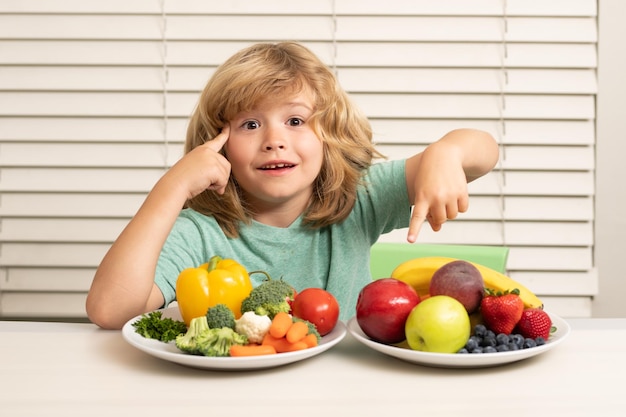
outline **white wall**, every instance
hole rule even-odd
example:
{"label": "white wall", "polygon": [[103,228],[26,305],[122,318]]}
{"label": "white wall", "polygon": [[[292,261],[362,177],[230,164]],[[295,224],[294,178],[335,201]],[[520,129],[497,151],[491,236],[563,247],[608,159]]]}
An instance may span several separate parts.
{"label": "white wall", "polygon": [[626,205],[626,188],[623,182],[625,178],[626,134],[626,40],[626,3],[622,0],[599,0],[599,46],[597,115],[596,212],[596,237],[595,260],[599,275],[599,293],[593,300],[592,311],[593,317],[626,317],[626,303],[624,299],[626,292],[626,268],[624,263],[626,256],[626,217],[623,210]]}

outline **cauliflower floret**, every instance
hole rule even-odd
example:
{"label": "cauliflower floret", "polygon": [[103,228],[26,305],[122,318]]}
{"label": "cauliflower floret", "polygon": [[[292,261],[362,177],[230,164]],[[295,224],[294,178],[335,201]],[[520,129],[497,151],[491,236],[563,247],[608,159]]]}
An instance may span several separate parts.
{"label": "cauliflower floret", "polygon": [[268,315],[259,315],[252,311],[247,311],[235,322],[235,331],[240,334],[247,336],[249,343],[256,343],[260,344],[268,331],[272,322]]}

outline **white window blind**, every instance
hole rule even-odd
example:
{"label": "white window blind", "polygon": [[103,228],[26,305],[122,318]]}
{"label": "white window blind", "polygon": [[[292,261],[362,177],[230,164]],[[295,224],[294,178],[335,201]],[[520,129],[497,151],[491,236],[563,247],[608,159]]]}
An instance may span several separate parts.
{"label": "white window blind", "polygon": [[[593,224],[597,18],[596,0],[439,0],[370,1],[326,0],[313,2],[269,1],[210,2],[199,0],[84,1],[0,0],[0,315],[4,317],[84,317],[84,300],[95,269],[107,249],[134,213],[153,184],[181,155],[187,120],[208,77],[221,62],[241,48],[258,41],[298,40],[306,44],[337,72],[340,81],[371,119],[378,147],[392,159],[410,156],[454,127],[473,127],[490,131],[501,145],[501,159],[495,171],[470,185],[470,210],[435,234],[424,226],[419,241],[426,243],[509,245],[509,274],[539,293],[552,312],[566,317],[591,315],[591,299],[598,287],[593,261]],[[383,236],[381,240],[405,242],[405,229]]]}

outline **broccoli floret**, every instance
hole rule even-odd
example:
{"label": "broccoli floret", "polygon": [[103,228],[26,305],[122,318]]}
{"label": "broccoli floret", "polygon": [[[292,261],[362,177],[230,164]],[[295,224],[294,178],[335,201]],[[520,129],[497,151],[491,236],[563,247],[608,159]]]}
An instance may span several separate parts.
{"label": "broccoli floret", "polygon": [[178,335],[175,340],[175,344],[177,348],[186,353],[198,355],[202,355],[198,343],[198,338],[203,334],[210,330],[208,325],[206,316],[200,316],[202,317],[193,318],[190,322],[187,332],[183,334]]}
{"label": "broccoli floret", "polygon": [[292,319],[295,323],[297,321],[301,321],[303,322],[307,325],[309,330],[308,333],[312,333],[316,335],[318,345],[321,340],[321,336],[318,331],[316,327],[312,322],[293,316]]}
{"label": "broccoli floret", "polygon": [[236,333],[233,329],[226,327],[215,328],[202,332],[196,339],[197,347],[203,356],[217,357],[230,356],[230,347],[233,345],[244,345],[248,342],[246,336]]}
{"label": "broccoli floret", "polygon": [[268,279],[256,287],[250,292],[249,296],[242,301],[241,309],[242,313],[252,311],[261,316],[267,315],[272,319],[279,312],[283,312],[290,313],[291,307],[288,301],[293,300],[294,290],[290,285],[282,280],[276,280]]}
{"label": "broccoli floret", "polygon": [[234,330],[235,328],[235,317],[233,311],[224,304],[218,304],[214,306],[209,308],[206,314],[207,321],[209,328],[213,329],[216,328],[228,327]]}

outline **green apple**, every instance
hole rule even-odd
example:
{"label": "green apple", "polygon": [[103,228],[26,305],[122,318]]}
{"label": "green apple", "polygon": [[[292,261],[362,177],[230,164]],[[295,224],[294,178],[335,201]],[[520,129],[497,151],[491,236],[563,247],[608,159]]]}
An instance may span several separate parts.
{"label": "green apple", "polygon": [[427,298],[414,307],[407,318],[405,325],[406,340],[410,348],[418,351],[442,353],[455,353],[463,347],[469,339],[471,330],[470,318],[464,305],[454,298],[446,295],[438,295]]}

